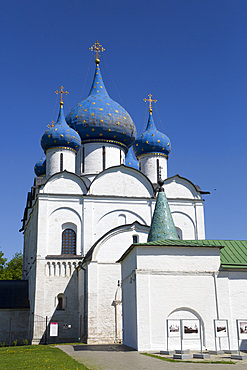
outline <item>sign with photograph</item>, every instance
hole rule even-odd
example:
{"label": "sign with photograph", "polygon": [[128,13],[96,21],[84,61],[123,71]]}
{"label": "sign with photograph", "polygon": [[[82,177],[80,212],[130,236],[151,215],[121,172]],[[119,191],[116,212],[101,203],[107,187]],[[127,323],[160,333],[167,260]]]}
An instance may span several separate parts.
{"label": "sign with photograph", "polygon": [[180,335],[180,320],[167,320],[168,330],[168,336],[171,337],[179,337]]}
{"label": "sign with photograph", "polygon": [[216,320],[214,321],[215,323],[215,333],[216,337],[228,337],[227,324],[227,320]]}
{"label": "sign with photograph", "polygon": [[58,336],[58,323],[52,322],[50,324],[50,336]]}
{"label": "sign with photograph", "polygon": [[183,325],[183,339],[200,339],[200,331],[199,324],[200,326],[199,320],[194,320],[190,319],[192,320],[184,320],[182,321]]}
{"label": "sign with photograph", "polygon": [[238,325],[238,329],[239,339],[247,339],[247,319],[245,320],[237,320]]}

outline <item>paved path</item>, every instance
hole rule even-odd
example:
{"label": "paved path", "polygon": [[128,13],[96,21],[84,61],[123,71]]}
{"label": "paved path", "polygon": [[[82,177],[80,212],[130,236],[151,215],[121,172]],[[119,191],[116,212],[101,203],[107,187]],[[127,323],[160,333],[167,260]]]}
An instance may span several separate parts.
{"label": "paved path", "polygon": [[[206,370],[210,369],[215,370],[242,370],[247,369],[247,360],[237,362],[236,365],[224,364],[209,364],[172,362],[168,362],[146,356],[125,346],[121,345],[57,345],[63,351],[92,370],[178,370],[176,369],[185,370]],[[211,360],[215,361],[226,360],[230,360],[229,356],[224,355],[224,359],[219,355],[217,356],[212,356]]]}

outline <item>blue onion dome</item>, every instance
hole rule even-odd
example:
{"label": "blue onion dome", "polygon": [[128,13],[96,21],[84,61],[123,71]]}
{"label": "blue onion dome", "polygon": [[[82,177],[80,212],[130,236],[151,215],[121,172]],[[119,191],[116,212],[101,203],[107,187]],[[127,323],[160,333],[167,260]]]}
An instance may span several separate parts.
{"label": "blue onion dome", "polygon": [[102,142],[111,142],[124,147],[126,152],[136,139],[136,130],[134,122],[126,110],[110,98],[107,92],[103,82],[99,66],[99,59],[96,59],[96,68],[94,78],[91,89],[87,98],[76,105],[66,117],[69,126],[76,130],[79,134],[83,143],[99,141]]}
{"label": "blue onion dome", "polygon": [[125,159],[125,165],[136,169],[139,170],[139,163],[137,159],[135,157],[133,153],[133,147],[131,147],[128,151],[128,152]]}
{"label": "blue onion dome", "polygon": [[69,127],[65,119],[63,109],[63,103],[61,100],[60,105],[60,109],[56,125],[52,124],[45,132],[41,140],[41,145],[45,153],[48,149],[56,147],[64,147],[72,149],[77,152],[81,146],[81,142],[80,137],[76,131]]}
{"label": "blue onion dome", "polygon": [[134,148],[134,152],[137,158],[142,154],[153,153],[158,153],[167,156],[171,150],[171,146],[170,139],[163,133],[157,130],[153,119],[152,112],[152,108],[149,111],[149,116],[148,123],[146,129],[142,135],[138,137],[133,146]]}
{"label": "blue onion dome", "polygon": [[46,174],[46,158],[47,157],[43,156],[42,157],[36,164],[34,168],[34,173],[35,171],[36,176],[45,176]]}

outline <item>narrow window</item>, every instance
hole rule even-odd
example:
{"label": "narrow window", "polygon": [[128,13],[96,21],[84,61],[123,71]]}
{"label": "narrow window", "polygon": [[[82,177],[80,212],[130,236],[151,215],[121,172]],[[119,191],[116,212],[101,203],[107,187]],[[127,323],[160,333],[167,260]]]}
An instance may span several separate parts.
{"label": "narrow window", "polygon": [[141,171],[141,162],[139,160],[139,171]]}
{"label": "narrow window", "polygon": [[59,293],[61,294],[58,294],[57,299],[57,310],[64,310],[66,306],[66,298],[63,293]]}
{"label": "narrow window", "polygon": [[82,171],[84,174],[85,170],[85,148],[83,145],[82,152]]}
{"label": "narrow window", "polygon": [[120,149],[120,166],[122,162],[122,153]]}
{"label": "narrow window", "polygon": [[63,298],[62,297],[58,297],[57,311],[58,310],[62,310],[63,308]]}
{"label": "narrow window", "polygon": [[157,184],[159,182],[160,178],[160,170],[159,163],[159,159],[157,159]]}
{"label": "narrow window", "polygon": [[133,240],[133,243],[138,243],[139,241],[138,235],[134,235],[132,236]]}
{"label": "narrow window", "polygon": [[63,170],[63,153],[60,153],[60,172],[64,171]]}
{"label": "narrow window", "polygon": [[62,234],[62,254],[76,254],[76,233],[71,229],[65,229]]}
{"label": "narrow window", "polygon": [[103,146],[102,149],[102,154],[103,168],[103,172],[105,169],[105,146]]}

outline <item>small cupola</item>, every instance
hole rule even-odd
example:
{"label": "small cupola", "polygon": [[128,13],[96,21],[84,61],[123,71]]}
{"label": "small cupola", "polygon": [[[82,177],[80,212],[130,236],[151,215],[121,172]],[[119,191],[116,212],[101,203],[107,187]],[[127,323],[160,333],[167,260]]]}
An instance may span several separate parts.
{"label": "small cupola", "polygon": [[158,183],[158,180],[167,178],[167,162],[168,156],[171,150],[171,144],[170,140],[167,135],[157,130],[153,117],[152,102],[156,103],[158,101],[156,99],[152,99],[152,95],[148,94],[149,98],[144,100],[145,102],[149,102],[149,116],[147,125],[146,129],[142,135],[138,137],[133,146],[133,148],[135,155],[139,161],[139,167],[142,172],[149,178],[152,183]]}
{"label": "small cupola", "polygon": [[63,86],[61,86],[60,91],[56,90],[56,94],[61,94],[60,104],[60,108],[57,121],[55,125],[54,124],[48,125],[48,128],[42,137],[41,141],[41,145],[46,155],[46,176],[49,177],[55,173],[64,171],[65,170],[75,173],[75,160],[77,152],[80,148],[81,144],[80,136],[78,134],[74,129],[70,128],[66,121],[64,116],[63,105],[63,94],[67,94],[68,92],[63,90]]}

